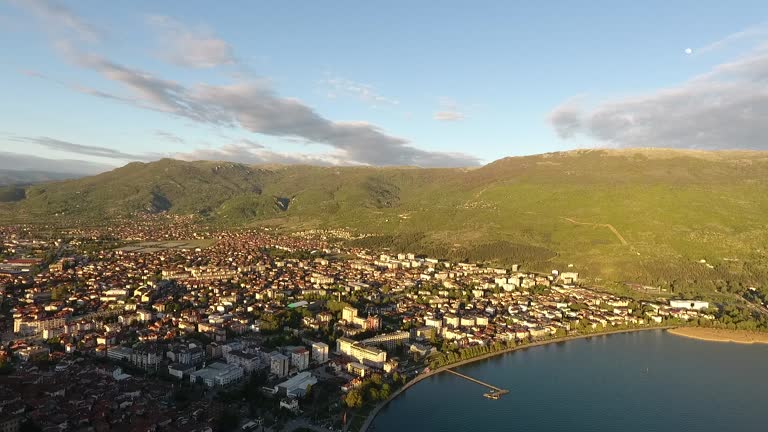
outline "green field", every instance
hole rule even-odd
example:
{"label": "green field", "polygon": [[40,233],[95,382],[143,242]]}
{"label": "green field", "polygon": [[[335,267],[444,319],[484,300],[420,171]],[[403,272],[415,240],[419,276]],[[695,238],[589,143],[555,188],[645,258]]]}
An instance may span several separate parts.
{"label": "green field", "polygon": [[625,281],[711,292],[728,284],[761,285],[768,279],[768,154],[760,152],[703,152],[660,150],[592,150],[503,159],[477,169],[443,169],[291,166],[287,167],[255,167],[223,162],[187,162],[164,160],[148,164],[136,163],[93,177],[26,187],[24,196],[12,195],[0,208],[6,222],[21,222],[55,220],[61,224],[91,222],[138,212],[164,212],[197,215],[213,226],[254,226],[268,224],[289,230],[340,227],[375,235],[355,242],[364,246],[421,252],[449,258],[481,260],[496,264],[522,263],[529,269],[547,271],[572,264],[574,269],[599,284]]}

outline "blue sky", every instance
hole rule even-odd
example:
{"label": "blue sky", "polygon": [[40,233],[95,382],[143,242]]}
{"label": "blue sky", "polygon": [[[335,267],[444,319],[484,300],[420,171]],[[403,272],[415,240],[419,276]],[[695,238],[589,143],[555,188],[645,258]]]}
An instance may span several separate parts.
{"label": "blue sky", "polygon": [[231,160],[240,162],[446,166],[472,166],[504,157],[588,147],[666,147],[712,149],[767,149],[768,7],[764,1],[705,1],[479,2],[453,1],[221,2],[214,8],[210,2],[9,0],[0,4],[0,74],[0,144],[2,152],[113,165],[164,157]]}

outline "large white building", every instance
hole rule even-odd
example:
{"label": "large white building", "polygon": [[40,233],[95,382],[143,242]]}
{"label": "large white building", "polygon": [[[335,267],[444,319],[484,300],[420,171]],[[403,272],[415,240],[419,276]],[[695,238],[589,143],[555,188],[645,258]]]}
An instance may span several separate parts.
{"label": "large white building", "polygon": [[709,308],[709,303],[704,301],[692,300],[670,300],[670,307],[683,309],[696,310],[701,310]]}
{"label": "large white building", "polygon": [[318,364],[322,364],[328,361],[329,346],[322,342],[312,342],[312,351],[311,358],[314,362]]}
{"label": "large white building", "polygon": [[190,373],[190,382],[203,382],[207,387],[225,386],[231,383],[237,382],[241,380],[243,376],[243,369],[236,365],[216,362],[203,369]]}
{"label": "large white building", "polygon": [[309,372],[302,372],[277,385],[274,389],[275,393],[284,393],[289,397],[303,397],[306,393],[308,387],[317,383],[317,379]]}
{"label": "large white building", "polygon": [[378,346],[390,350],[395,349],[398,345],[402,345],[410,340],[410,333],[407,331],[399,331],[397,332],[387,333],[374,336],[370,338],[361,341],[361,344],[368,346]]}
{"label": "large white building", "polygon": [[359,362],[379,368],[382,368],[387,359],[387,352],[375,347],[368,347],[359,342],[356,342],[348,338],[343,337],[338,339],[337,340],[337,352],[356,358]]}

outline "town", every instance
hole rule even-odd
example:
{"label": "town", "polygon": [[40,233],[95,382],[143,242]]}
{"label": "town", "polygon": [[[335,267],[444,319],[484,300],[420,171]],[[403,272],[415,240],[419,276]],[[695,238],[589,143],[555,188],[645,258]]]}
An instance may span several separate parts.
{"label": "town", "polygon": [[82,431],[359,430],[371,410],[413,380],[455,363],[542,341],[631,329],[669,326],[716,319],[708,302],[685,299],[634,300],[582,287],[575,268],[555,269],[548,273],[535,273],[518,266],[499,268],[393,251],[373,251],[345,245],[344,240],[361,235],[342,230],[279,232],[266,228],[243,230],[201,230],[183,216],[157,220],[147,216],[108,228],[57,230],[49,227],[17,226],[0,228],[0,270],[2,351],[0,358],[0,430]]}

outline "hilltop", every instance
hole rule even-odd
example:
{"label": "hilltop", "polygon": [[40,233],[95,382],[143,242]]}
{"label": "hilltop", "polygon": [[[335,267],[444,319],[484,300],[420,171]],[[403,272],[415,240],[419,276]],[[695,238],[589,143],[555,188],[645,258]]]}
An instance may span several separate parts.
{"label": "hilltop", "polygon": [[502,264],[521,262],[532,268],[545,271],[573,264],[574,269],[599,281],[624,281],[712,290],[725,283],[758,284],[768,273],[764,250],[768,241],[765,218],[768,205],[768,152],[728,151],[719,152],[640,149],[621,150],[582,150],[502,159],[476,169],[447,169],[287,166],[251,166],[228,162],[162,160],[150,163],[135,163],[92,177],[28,186],[20,193],[6,194],[0,210],[5,219],[15,222],[46,221],[102,221],[136,212],[194,214],[208,223],[230,226],[253,226],[266,223],[291,230],[340,227],[374,235],[356,242],[360,245],[414,250],[448,257],[485,260]]}

